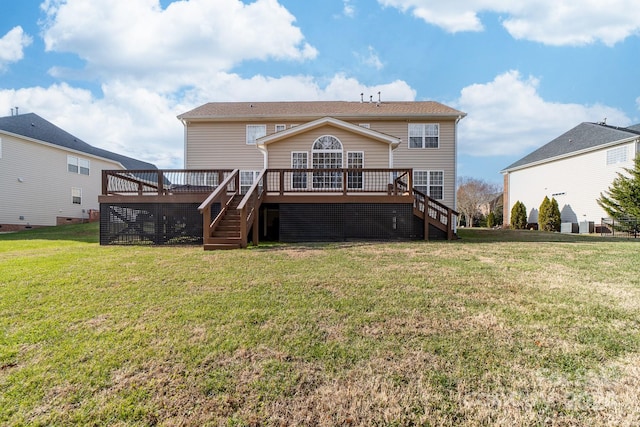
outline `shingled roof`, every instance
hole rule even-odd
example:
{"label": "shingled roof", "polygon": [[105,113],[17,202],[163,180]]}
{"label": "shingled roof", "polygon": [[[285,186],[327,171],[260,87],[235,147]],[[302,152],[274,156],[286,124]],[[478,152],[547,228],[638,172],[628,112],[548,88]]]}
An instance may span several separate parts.
{"label": "shingled roof", "polygon": [[137,169],[158,169],[155,165],[98,148],[94,147],[65,131],[34,113],[29,113],[4,117],[0,117],[0,130],[25,137],[59,146],[65,148],[114,161],[118,162],[126,168],[130,170]]}
{"label": "shingled roof", "polygon": [[640,124],[625,128],[611,126],[600,123],[594,123],[584,122],[546,144],[519,160],[507,167],[501,172],[508,172],[514,169],[518,169],[524,166],[567,155],[572,153],[590,149],[624,140],[636,136],[640,136]]}
{"label": "shingled roof", "polygon": [[312,120],[323,117],[347,118],[384,117],[423,117],[427,116],[456,118],[467,116],[462,112],[434,101],[402,102],[358,102],[336,101],[308,101],[306,102],[214,102],[205,104],[178,116],[182,120],[225,120],[255,118],[291,118]]}

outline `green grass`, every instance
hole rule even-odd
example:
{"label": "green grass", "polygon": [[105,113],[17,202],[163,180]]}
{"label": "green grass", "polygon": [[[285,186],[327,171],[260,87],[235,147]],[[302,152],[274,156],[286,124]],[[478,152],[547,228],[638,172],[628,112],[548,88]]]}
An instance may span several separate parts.
{"label": "green grass", "polygon": [[206,252],[200,247],[171,247],[99,246],[97,224],[84,224],[0,235],[0,425],[328,425],[541,425],[636,425],[640,423],[640,306],[640,241],[526,231],[460,230],[461,240],[453,242],[421,242],[267,245],[246,250]]}

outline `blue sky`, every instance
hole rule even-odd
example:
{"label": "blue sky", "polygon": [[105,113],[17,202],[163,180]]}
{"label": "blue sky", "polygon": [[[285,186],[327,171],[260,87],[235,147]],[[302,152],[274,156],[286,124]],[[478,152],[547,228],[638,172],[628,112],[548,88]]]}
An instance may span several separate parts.
{"label": "blue sky", "polygon": [[11,115],[11,108],[40,115],[91,144],[151,162],[162,168],[183,167],[183,128],[176,116],[208,101],[359,100],[362,92],[368,97],[380,91],[382,100],[435,100],[466,112],[459,131],[459,174],[501,184],[500,170],[583,121],[597,122],[606,118],[608,124],[624,126],[640,123],[640,5],[637,0],[544,0],[511,2],[503,0],[459,0],[453,3],[433,0],[193,0],[174,2],[167,0],[20,0],[0,5],[0,116]]}

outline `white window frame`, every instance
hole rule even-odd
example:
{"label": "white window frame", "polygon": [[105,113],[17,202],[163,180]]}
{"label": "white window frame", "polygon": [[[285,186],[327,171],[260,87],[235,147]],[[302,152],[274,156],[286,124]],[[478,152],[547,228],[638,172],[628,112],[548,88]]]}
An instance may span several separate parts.
{"label": "white window frame", "polygon": [[69,155],[67,157],[67,171],[71,173],[80,174],[88,176],[90,175],[90,161],[87,159],[75,156]]}
{"label": "white window frame", "polygon": [[[429,172],[429,196],[436,200],[444,200],[444,186],[445,182],[444,177],[444,171],[440,170],[433,170]],[[433,189],[437,187],[441,188],[441,197],[437,197],[433,196]],[[434,178],[433,174],[439,174],[440,183],[434,183]]]}
{"label": "white window frame", "polygon": [[82,205],[82,188],[75,187],[71,187],[71,200],[73,205]]}
{"label": "white window frame", "polygon": [[259,175],[261,171],[241,170],[239,178],[240,186],[240,194],[246,194],[253,184]]}
{"label": "white window frame", "polygon": [[[342,181],[342,173],[337,171],[329,172],[321,172],[322,169],[342,169],[344,160],[343,157],[343,145],[339,138],[332,135],[322,135],[316,139],[312,145],[311,158],[312,169],[318,169],[319,172],[313,172],[312,185],[314,189],[341,189],[343,184]],[[330,138],[334,140],[333,142],[338,144],[340,148],[316,148],[316,144],[320,143],[323,138]],[[326,167],[328,161],[330,167]]]}
{"label": "white window frame", "polygon": [[370,129],[370,124],[368,123],[360,123],[359,126],[367,129]]}
{"label": "white window frame", "polygon": [[256,145],[256,140],[266,135],[266,124],[254,124],[250,125],[246,125],[246,145]]}
{"label": "white window frame", "polygon": [[[419,189],[417,190],[436,200],[444,200],[444,189],[445,179],[443,170],[413,170],[413,187]],[[436,197],[432,196],[434,187],[441,187],[442,197]],[[432,174],[440,174],[441,183],[434,183],[434,178]]]}
{"label": "white window frame", "polygon": [[[291,169],[308,169],[309,153],[305,151],[292,151],[291,154]],[[308,186],[308,179],[307,172],[293,172],[291,178],[291,189],[306,189]],[[295,158],[299,156],[304,157],[304,159],[301,163],[300,160]]]}
{"label": "white window frame", "polygon": [[[365,155],[364,151],[347,151],[347,168],[350,169],[358,168],[364,169]],[[351,171],[347,173],[347,189],[364,189],[364,177],[363,172],[351,172]],[[354,166],[354,162],[356,163]]]}
{"label": "white window frame", "polygon": [[276,124],[274,128],[274,129],[276,133],[286,130],[286,124]]}
{"label": "white window frame", "polygon": [[[408,149],[438,149],[440,146],[439,123],[408,123]],[[412,143],[412,139],[414,140],[418,138],[420,139],[420,143]]]}

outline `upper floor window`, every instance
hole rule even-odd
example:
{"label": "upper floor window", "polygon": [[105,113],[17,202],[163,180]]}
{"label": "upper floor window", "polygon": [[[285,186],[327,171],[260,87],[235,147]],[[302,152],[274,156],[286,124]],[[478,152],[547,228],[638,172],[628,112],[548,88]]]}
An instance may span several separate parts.
{"label": "upper floor window", "polygon": [[246,125],[246,144],[256,144],[256,140],[266,135],[266,125]]}
{"label": "upper floor window", "polygon": [[286,125],[284,124],[276,124],[275,127],[275,132],[280,132],[286,130]]}
{"label": "upper floor window", "polygon": [[74,156],[67,156],[67,164],[68,172],[81,174],[85,175],[89,175],[90,171],[90,164],[89,160],[81,158]]}
{"label": "upper floor window", "polygon": [[607,150],[607,165],[611,165],[628,161],[627,152],[627,146],[624,146],[615,148]]}
{"label": "upper floor window", "polygon": [[409,148],[439,148],[439,124],[409,123]]}

